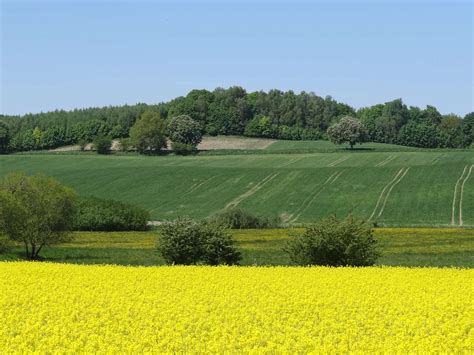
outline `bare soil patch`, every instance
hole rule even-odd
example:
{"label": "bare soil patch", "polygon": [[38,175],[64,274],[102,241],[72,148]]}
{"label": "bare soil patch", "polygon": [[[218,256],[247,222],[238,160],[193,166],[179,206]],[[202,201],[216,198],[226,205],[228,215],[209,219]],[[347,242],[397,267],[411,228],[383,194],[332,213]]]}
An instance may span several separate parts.
{"label": "bare soil patch", "polygon": [[218,136],[216,137],[203,137],[202,142],[198,146],[198,150],[210,150],[231,149],[254,150],[265,149],[277,140],[258,138],[249,138],[226,136]]}

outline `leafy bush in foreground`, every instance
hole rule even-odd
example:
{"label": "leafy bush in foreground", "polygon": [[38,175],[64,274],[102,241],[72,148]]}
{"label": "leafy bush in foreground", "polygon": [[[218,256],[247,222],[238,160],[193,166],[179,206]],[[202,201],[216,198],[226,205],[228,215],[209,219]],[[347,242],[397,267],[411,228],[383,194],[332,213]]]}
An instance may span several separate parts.
{"label": "leafy bush in foreground", "polygon": [[345,266],[369,266],[374,264],[378,257],[379,253],[376,247],[376,241],[373,236],[372,229],[363,221],[357,220],[350,216],[341,221],[333,217],[326,218],[308,227],[303,234],[296,234],[287,244],[285,251],[289,254],[290,258],[295,264],[302,265]]}
{"label": "leafy bush in foreground", "polygon": [[211,220],[216,222],[227,226],[233,229],[249,229],[272,228],[280,226],[281,222],[280,218],[276,217],[271,217],[255,215],[244,209],[236,207],[234,207],[219,212],[210,218]]}
{"label": "leafy bush in foreground", "polygon": [[229,265],[238,264],[241,258],[240,253],[235,249],[232,237],[226,227],[212,222],[195,220],[188,218],[180,218],[175,221],[164,223],[161,228],[160,237],[158,241],[158,249],[167,264],[189,265],[198,264],[218,265],[222,264]]}
{"label": "leafy bush in foreground", "polygon": [[149,212],[139,207],[118,201],[101,199],[94,197],[82,197],[78,199],[77,208],[77,213],[74,225],[74,230],[87,231],[142,231],[147,229],[147,223],[150,218]]}

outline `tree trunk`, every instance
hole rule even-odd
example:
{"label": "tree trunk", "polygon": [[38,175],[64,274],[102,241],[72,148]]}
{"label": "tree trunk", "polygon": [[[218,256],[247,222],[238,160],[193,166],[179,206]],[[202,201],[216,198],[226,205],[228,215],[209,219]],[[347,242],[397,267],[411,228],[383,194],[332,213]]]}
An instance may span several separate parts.
{"label": "tree trunk", "polygon": [[45,244],[41,244],[37,250],[34,257],[36,260],[39,256],[39,253],[44,245]]}
{"label": "tree trunk", "polygon": [[29,251],[28,244],[27,242],[23,243],[25,244],[25,247],[26,257],[29,258],[29,254],[30,256]]}
{"label": "tree trunk", "polygon": [[31,252],[29,256],[29,258],[30,260],[34,260],[35,259],[36,251],[36,245],[34,244],[32,244],[31,248]]}

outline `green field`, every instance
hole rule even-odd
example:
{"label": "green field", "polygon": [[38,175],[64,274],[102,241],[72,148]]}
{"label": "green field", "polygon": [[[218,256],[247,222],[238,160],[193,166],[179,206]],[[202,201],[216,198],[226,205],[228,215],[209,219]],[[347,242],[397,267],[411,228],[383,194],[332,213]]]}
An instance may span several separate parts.
{"label": "green field", "polygon": [[[29,173],[41,172],[54,177],[76,189],[78,193],[125,201],[144,207],[150,211],[153,220],[169,220],[181,215],[202,218],[230,206],[239,206],[263,215],[280,215],[288,225],[309,222],[334,213],[341,217],[351,213],[362,218],[370,218],[380,226],[474,226],[474,173],[469,174],[474,162],[473,151],[370,151],[361,150],[324,153],[203,155],[183,157],[171,156],[140,156],[135,154],[102,156],[91,154],[21,154],[0,156],[0,176],[13,171],[23,171]],[[295,143],[283,142],[290,145]]]}
{"label": "green field", "polygon": [[[337,152],[347,150],[347,146],[343,145],[339,146],[335,145],[329,141],[320,140],[316,141],[295,141],[279,140],[267,146],[266,150],[274,152],[286,152],[284,151],[292,152]],[[402,146],[393,144],[374,143],[366,143],[362,145],[357,145],[355,148],[362,151],[370,151],[374,150],[379,151],[419,151],[419,148]]]}
{"label": "green field", "polygon": [[[379,265],[403,266],[474,267],[474,229],[470,228],[407,229],[395,228],[391,229],[379,228],[374,233],[379,242],[382,255],[378,262]],[[48,261],[72,263],[97,264],[149,265],[162,265],[163,261],[156,250],[156,244],[159,232],[76,232],[74,242],[44,249],[43,255]],[[282,250],[289,238],[289,230],[283,229],[270,229],[266,230],[236,230],[232,231],[238,247],[243,256],[242,265],[289,265],[290,261],[288,257]],[[23,248],[19,246],[4,254],[0,254],[0,260],[17,260],[23,258]]]}
{"label": "green field", "polygon": [[[450,225],[452,221],[452,207],[455,186],[465,167],[469,167],[474,161],[474,155],[470,152],[354,152],[332,153],[211,156],[183,157],[166,156],[162,157],[74,155],[14,155],[1,157],[0,175],[11,171],[44,172],[75,188],[80,194],[90,194],[130,202],[144,207],[151,211],[153,219],[159,220],[170,219],[180,215],[204,217],[228,206],[240,206],[262,214],[280,214],[289,222],[306,222],[330,214],[345,215],[350,213],[367,218],[375,211],[372,219],[383,225]],[[474,178],[459,182],[454,214],[454,224],[459,225],[459,206],[461,185],[463,181],[462,217],[464,225],[474,225]],[[405,175],[395,186],[389,185],[396,182],[401,175]]]}

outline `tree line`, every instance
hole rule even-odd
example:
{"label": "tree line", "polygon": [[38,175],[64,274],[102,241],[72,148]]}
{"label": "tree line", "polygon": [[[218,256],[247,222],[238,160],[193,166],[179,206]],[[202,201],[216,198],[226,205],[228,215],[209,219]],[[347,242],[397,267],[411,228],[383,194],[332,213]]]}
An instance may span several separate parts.
{"label": "tree line", "polygon": [[433,105],[422,109],[407,105],[400,99],[355,110],[347,104],[341,103],[328,96],[324,98],[313,93],[273,90],[266,92],[261,91],[248,93],[242,87],[231,87],[227,89],[219,88],[212,91],[204,90],[193,90],[185,96],[176,98],[170,101],[152,105],[141,103],[134,105],[113,106],[100,108],[77,109],[70,111],[58,110],[49,112],[19,116],[0,115],[0,152],[50,149],[65,145],[91,142],[98,136],[109,136],[113,138],[128,137],[136,121],[146,112],[152,112],[159,115],[166,123],[174,117],[186,115],[197,122],[202,134],[213,135],[240,135],[291,140],[308,140],[327,139],[327,129],[345,116],[350,116],[359,120],[363,126],[368,141],[429,148],[465,148],[470,146],[474,139],[474,113],[470,113],[463,117],[453,114],[442,115]]}

